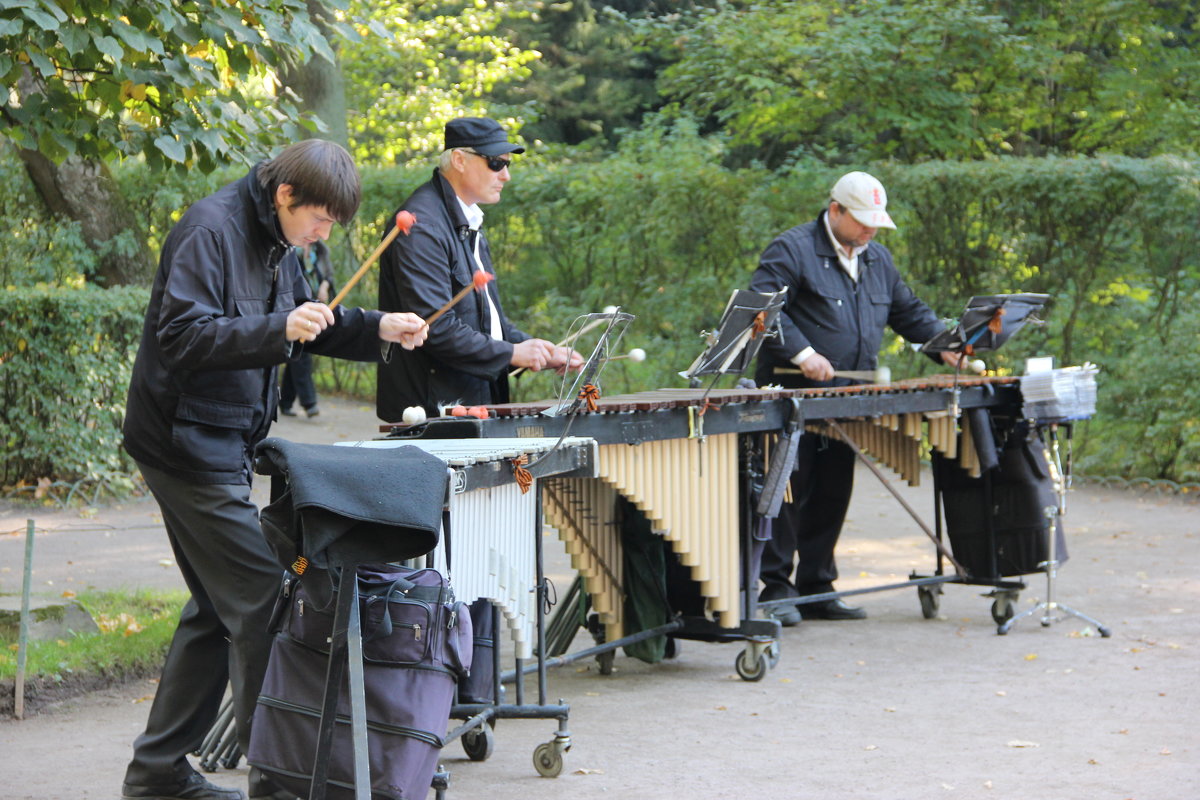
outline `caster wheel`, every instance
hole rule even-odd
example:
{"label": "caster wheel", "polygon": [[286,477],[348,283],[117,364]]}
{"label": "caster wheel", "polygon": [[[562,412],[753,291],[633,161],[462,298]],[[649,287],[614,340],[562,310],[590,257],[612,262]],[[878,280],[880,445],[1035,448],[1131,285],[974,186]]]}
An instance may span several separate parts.
{"label": "caster wheel", "polygon": [[735,662],[735,669],[740,678],[748,682],[756,682],[762,680],[768,669],[768,659],[766,654],[754,655],[750,648],[742,650]]}
{"label": "caster wheel", "polygon": [[463,749],[470,760],[479,762],[487,760],[492,754],[494,750],[495,738],[492,728],[485,725],[471,730],[463,734],[461,738]]}
{"label": "caster wheel", "polygon": [[778,640],[776,640],[771,642],[771,643],[767,650],[768,667],[773,669],[778,663],[780,659],[780,645]]}
{"label": "caster wheel", "polygon": [[536,771],[543,777],[556,777],[561,774],[564,764],[563,753],[556,747],[554,742],[548,742],[540,745],[534,750],[533,761]]}
{"label": "caster wheel", "polygon": [[678,640],[674,637],[668,636],[666,640],[664,652],[664,658],[669,659],[677,658],[681,652],[681,648]]}
{"label": "caster wheel", "polygon": [[994,620],[998,624],[1002,624],[1013,618],[1014,614],[1014,606],[1012,596],[1004,595],[996,598],[991,607],[991,614]]}
{"label": "caster wheel", "polygon": [[928,619],[933,619],[937,616],[940,604],[940,587],[919,586],[917,590],[923,618]]}
{"label": "caster wheel", "polygon": [[602,675],[607,676],[612,674],[614,670],[615,651],[607,651],[596,656],[599,672]]}

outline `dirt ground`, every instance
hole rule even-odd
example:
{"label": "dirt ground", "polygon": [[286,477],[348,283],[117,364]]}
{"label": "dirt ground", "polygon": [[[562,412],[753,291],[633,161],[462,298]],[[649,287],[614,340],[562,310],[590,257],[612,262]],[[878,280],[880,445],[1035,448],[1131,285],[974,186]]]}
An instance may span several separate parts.
{"label": "dirt ground", "polygon": [[[853,599],[871,614],[865,622],[807,622],[784,632],[779,663],[758,683],[741,681],[732,667],[742,645],[682,642],[678,658],[653,666],[618,655],[614,674],[602,677],[590,660],[550,671],[548,700],[569,702],[572,745],[560,778],[539,778],[530,761],[535,746],[552,738],[557,724],[549,720],[501,720],[493,755],[483,763],[467,761],[459,742],[449,743],[442,758],[451,775],[448,797],[520,800],[652,797],[695,798],[1031,798],[1062,800],[1193,800],[1200,795],[1200,558],[1200,507],[1193,501],[1083,486],[1071,493],[1066,528],[1072,558],[1059,574],[1055,599],[1110,626],[1112,638],[1102,638],[1084,622],[1067,616],[1046,626],[1026,617],[1007,636],[997,636],[984,586],[947,585],[937,619],[923,619],[913,589],[866,594]],[[0,720],[0,800],[116,799],[133,738],[141,731],[155,684],[146,681],[89,694],[21,721]],[[94,511],[36,512],[34,591],[49,596],[84,586],[181,585],[153,502],[141,501]],[[869,473],[862,471],[839,553],[842,590],[894,583],[934,565],[929,541]],[[320,442],[374,437],[377,423],[369,407],[323,398],[320,418],[283,420],[274,432],[287,438]],[[26,510],[0,507],[0,593],[20,591]],[[564,556],[548,537],[549,573],[563,590],[572,577]],[[1045,578],[1028,575],[1017,612],[1046,598]],[[903,490],[910,503],[928,517],[931,496],[927,479],[921,488]],[[210,776],[217,783],[245,787],[245,767]]]}

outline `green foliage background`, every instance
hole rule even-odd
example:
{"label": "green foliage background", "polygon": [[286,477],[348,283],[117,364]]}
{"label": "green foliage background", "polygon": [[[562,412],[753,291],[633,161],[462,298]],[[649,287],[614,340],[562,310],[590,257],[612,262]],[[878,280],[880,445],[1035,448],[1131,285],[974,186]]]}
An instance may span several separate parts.
{"label": "green foliage background", "polygon": [[[606,393],[676,385],[734,289],[745,285],[761,251],[780,231],[814,218],[839,173],[865,168],[885,181],[899,230],[881,236],[917,290],[940,314],[953,318],[972,294],[1040,290],[1054,296],[1043,326],[1029,326],[989,362],[1002,371],[1020,371],[1023,358],[1037,353],[1100,364],[1100,413],[1078,431],[1080,467],[1098,473],[1192,481],[1200,479],[1200,404],[1186,370],[1200,333],[1199,243],[1200,13],[1192,4],[1113,0],[1061,0],[1051,3],[969,0],[852,0],[829,4],[777,0],[405,2],[262,0],[191,4],[154,0],[127,20],[105,4],[75,3],[71,25],[61,25],[61,4],[10,3],[0,10],[0,68],[8,87],[0,161],[0,429],[6,448],[0,487],[41,479],[91,478],[130,467],[119,448],[118,426],[146,290],[99,291],[86,286],[106,252],[132,248],[143,232],[153,253],[185,206],[241,174],[247,162],[317,123],[295,113],[290,96],[272,97],[273,66],[284,57],[337,56],[347,85],[350,141],[363,173],[365,203],[355,223],[330,243],[343,281],[374,246],[389,214],[429,174],[445,118],[485,113],[522,132],[527,147],[500,204],[487,208],[487,223],[509,312],[532,334],[561,339],[575,315],[617,304],[638,316],[624,343],[650,352],[647,363],[614,362],[604,375]],[[87,242],[78,224],[49,216],[13,153],[12,144],[38,147],[48,156],[124,157],[112,171],[144,230]],[[373,397],[373,369],[320,358],[319,387]],[[894,340],[884,359],[902,377],[932,367]],[[549,375],[525,375],[515,388],[518,397],[548,396],[556,387]],[[332,49],[309,17],[319,7],[334,19]],[[374,306],[377,282],[371,273],[349,301]]]}
{"label": "green foliage background", "polygon": [[150,292],[138,286],[109,289],[36,286],[0,292],[0,437],[6,454],[0,466],[0,485],[6,486],[41,478],[65,479],[114,477],[129,473],[133,465],[121,446],[120,426],[125,410],[125,394]]}

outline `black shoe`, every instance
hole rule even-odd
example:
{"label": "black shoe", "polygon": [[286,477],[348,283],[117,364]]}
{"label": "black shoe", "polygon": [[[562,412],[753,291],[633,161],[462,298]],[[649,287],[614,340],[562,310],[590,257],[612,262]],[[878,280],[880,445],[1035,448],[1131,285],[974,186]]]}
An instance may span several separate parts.
{"label": "black shoe", "polygon": [[195,773],[180,783],[170,786],[143,786],[125,783],[122,788],[123,800],[245,800],[245,795],[240,789],[220,787],[209,782],[199,773]]}
{"label": "black shoe", "polygon": [[318,416],[320,412],[318,406],[314,405],[305,409],[307,417],[312,418]]}
{"label": "black shoe", "polygon": [[[764,609],[764,614],[767,618],[777,620],[784,627],[793,627],[799,624],[801,620],[800,612],[794,604],[780,604],[769,606]],[[759,602],[769,602],[795,598],[794,591],[787,587],[774,584],[765,587],[759,597]]]}
{"label": "black shoe", "polygon": [[765,612],[767,617],[778,621],[782,627],[793,627],[799,624],[802,618],[801,613],[798,607],[794,605],[783,604],[770,607]]}
{"label": "black shoe", "polygon": [[285,408],[280,407],[280,414],[284,416],[295,417],[297,412],[291,408]]}
{"label": "black shoe", "polygon": [[864,608],[847,606],[840,598],[810,603],[801,603],[798,607],[800,615],[804,620],[851,620],[868,618]]}

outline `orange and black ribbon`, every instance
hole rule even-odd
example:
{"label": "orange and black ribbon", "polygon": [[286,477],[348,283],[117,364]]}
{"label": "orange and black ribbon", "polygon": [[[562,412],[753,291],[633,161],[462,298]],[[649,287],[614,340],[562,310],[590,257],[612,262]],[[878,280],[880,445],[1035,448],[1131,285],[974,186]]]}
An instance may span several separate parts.
{"label": "orange and black ribbon", "polygon": [[515,480],[523,495],[528,492],[533,482],[533,477],[531,472],[524,467],[528,460],[527,455],[522,455],[511,461],[513,467]]}
{"label": "orange and black ribbon", "polygon": [[765,332],[765,327],[766,311],[760,311],[754,318],[752,325],[750,337],[752,341]]}
{"label": "orange and black ribbon", "polygon": [[600,398],[600,390],[594,384],[587,384],[582,387],[578,398],[586,401],[588,412],[597,412],[597,402]]}

